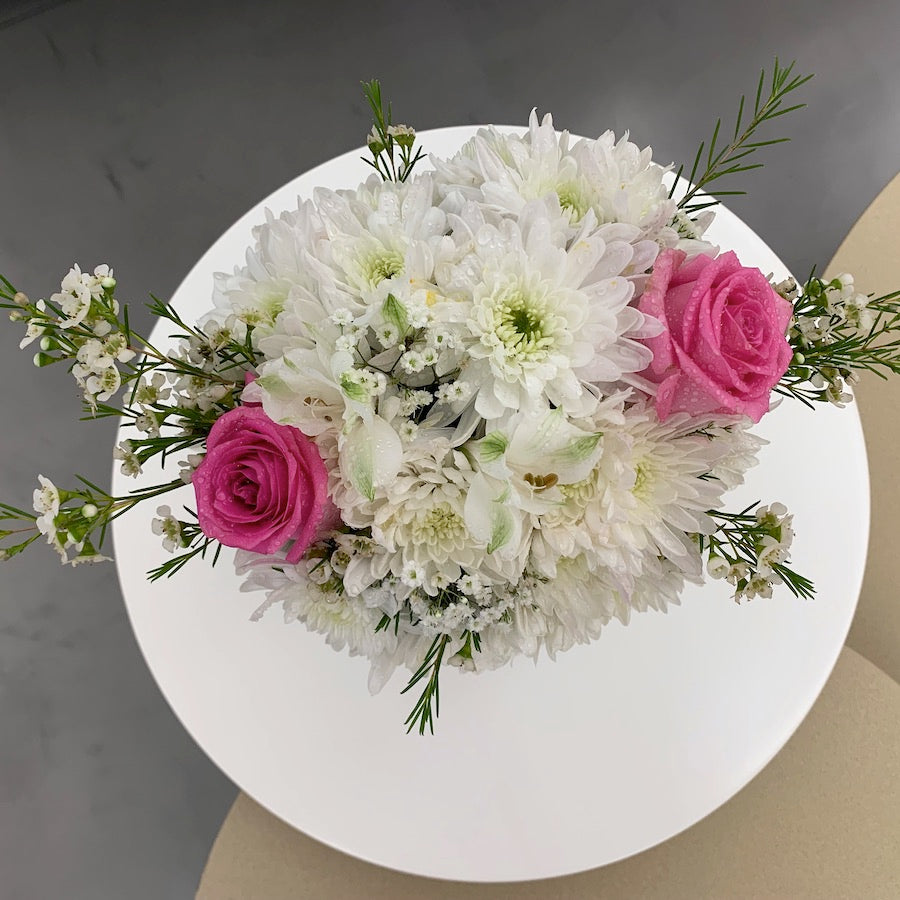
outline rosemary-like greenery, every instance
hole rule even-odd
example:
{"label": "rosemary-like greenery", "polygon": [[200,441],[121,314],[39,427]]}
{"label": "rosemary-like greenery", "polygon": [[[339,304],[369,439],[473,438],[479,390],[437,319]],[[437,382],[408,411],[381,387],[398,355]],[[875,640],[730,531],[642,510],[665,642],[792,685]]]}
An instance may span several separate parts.
{"label": "rosemary-like greenery", "polygon": [[840,279],[825,280],[811,275],[794,303],[794,319],[788,338],[795,352],[789,368],[775,389],[778,393],[796,398],[808,406],[816,402],[842,403],[847,397],[842,392],[844,382],[854,383],[858,372],[867,371],[885,379],[889,374],[900,374],[900,290],[877,297],[843,292]]}
{"label": "rosemary-like greenery", "polygon": [[[745,119],[746,95],[742,95],[730,140],[722,146],[722,119],[718,119],[709,140],[701,142],[687,177],[688,189],[677,205],[689,216],[719,203],[722,197],[744,195],[747,191],[735,189],[723,190],[713,183],[724,177],[735,175],[762,167],[760,162],[749,163],[744,161],[762,148],[790,140],[789,136],[761,140],[755,138],[759,128],[774,119],[804,107],[803,103],[784,106],[786,98],[811,79],[812,75],[794,75],[795,62],[782,67],[776,57],[769,79],[764,68],[761,72],[756,91],[752,115]],[[683,164],[677,171],[669,196],[673,196],[686,168]]]}
{"label": "rosemary-like greenery", "polygon": [[[773,540],[780,543],[786,536],[783,531],[788,527],[773,517],[759,518],[754,512],[760,503],[754,502],[736,514],[712,509],[708,513],[718,527],[713,535],[698,535],[697,539],[702,553],[709,559],[724,560],[721,577],[726,577],[735,586],[735,600],[752,595],[753,582],[761,576],[763,581],[771,581],[774,574],[776,583],[784,583],[797,598],[811,599],[816,591],[812,582],[789,567],[787,556],[779,555],[765,560],[766,540]],[[730,571],[725,575],[725,565]]]}

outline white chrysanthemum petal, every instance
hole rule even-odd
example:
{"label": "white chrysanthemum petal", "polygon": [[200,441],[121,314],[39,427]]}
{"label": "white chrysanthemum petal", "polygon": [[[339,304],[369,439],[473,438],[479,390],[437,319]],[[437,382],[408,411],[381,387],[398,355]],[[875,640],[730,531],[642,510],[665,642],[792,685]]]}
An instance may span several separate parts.
{"label": "white chrysanthemum petal", "polygon": [[340,454],[341,471],[357,491],[369,500],[374,500],[376,488],[391,484],[399,471],[403,458],[403,449],[400,437],[391,425],[380,416],[373,416],[368,423],[359,418],[342,439]]}

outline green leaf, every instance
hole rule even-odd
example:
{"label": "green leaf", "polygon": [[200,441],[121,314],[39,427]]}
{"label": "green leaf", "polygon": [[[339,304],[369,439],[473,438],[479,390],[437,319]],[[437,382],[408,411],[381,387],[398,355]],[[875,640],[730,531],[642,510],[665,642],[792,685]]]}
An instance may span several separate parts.
{"label": "green leaf", "polygon": [[492,524],[491,537],[487,547],[488,554],[493,553],[508,543],[512,536],[514,531],[513,517],[509,510],[499,502],[492,503]]}
{"label": "green leaf", "polygon": [[[759,128],[768,121],[805,107],[800,103],[785,107],[781,104],[787,96],[810,80],[812,75],[791,77],[794,62],[783,68],[776,57],[773,67],[769,95],[765,97],[766,71],[762,71],[758,82],[752,118],[745,125],[745,96],[741,97],[735,121],[732,139],[728,145],[717,150],[722,123],[722,119],[717,119],[710,142],[701,142],[688,179],[690,186],[677,205],[691,215],[719,201],[695,202],[694,198],[711,182],[720,177],[748,171],[761,165],[736,166],[736,161],[761,148],[790,139],[786,137],[763,140],[751,140]],[[682,165],[678,171],[669,196],[673,196],[684,169]],[[704,149],[707,148],[705,169],[700,170]],[[715,197],[727,196],[725,191],[712,192]],[[738,192],[727,192],[732,195]]]}
{"label": "green leaf", "polygon": [[495,431],[485,435],[479,446],[480,457],[481,461],[486,463],[493,462],[502,457],[505,453],[508,446],[508,438],[501,432]]}
{"label": "green leaf", "polygon": [[352,400],[360,403],[364,402],[369,398],[366,390],[358,381],[354,376],[354,370],[349,370],[342,375],[340,381],[342,390],[347,397]]}
{"label": "green leaf", "polygon": [[382,305],[382,315],[386,322],[395,326],[398,330],[399,335],[402,337],[407,331],[409,327],[409,322],[407,310],[403,303],[398,300],[393,294],[389,293],[384,301]]}

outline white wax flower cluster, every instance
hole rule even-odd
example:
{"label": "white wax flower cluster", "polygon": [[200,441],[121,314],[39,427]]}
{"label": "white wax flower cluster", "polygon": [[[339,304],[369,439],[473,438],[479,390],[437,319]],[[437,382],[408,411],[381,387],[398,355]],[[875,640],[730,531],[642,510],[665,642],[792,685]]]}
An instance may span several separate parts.
{"label": "white wax flower cluster", "polygon": [[[92,273],[82,271],[76,263],[62,280],[60,290],[50,297],[51,308],[42,299],[36,303],[38,314],[28,321],[25,337],[19,342],[22,349],[39,338],[41,350],[34,357],[35,364],[39,366],[55,361],[54,351],[60,350],[75,360],[71,372],[82,389],[86,403],[95,411],[98,403],[108,401],[119,389],[123,380],[117,364],[130,362],[137,354],[129,347],[126,335],[118,329],[119,303],[111,294],[117,284],[109,265],[98,265]],[[61,315],[53,315],[52,309],[60,310]]]}

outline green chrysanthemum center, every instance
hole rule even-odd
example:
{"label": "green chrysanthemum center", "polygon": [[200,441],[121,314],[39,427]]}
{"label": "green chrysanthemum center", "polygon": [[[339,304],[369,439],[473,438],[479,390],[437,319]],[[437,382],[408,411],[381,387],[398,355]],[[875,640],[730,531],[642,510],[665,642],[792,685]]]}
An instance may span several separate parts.
{"label": "green chrysanthemum center", "polygon": [[560,206],[565,210],[569,210],[572,222],[577,222],[581,220],[589,209],[589,205],[578,185],[571,182],[561,184],[557,188],[557,192],[559,199]]}
{"label": "green chrysanthemum center", "polygon": [[466,539],[467,532],[464,522],[455,510],[447,503],[440,503],[427,510],[423,510],[416,516],[411,529],[411,537],[416,544],[438,545],[444,547],[457,545]]}
{"label": "green chrysanthemum center", "polygon": [[404,258],[398,251],[386,250],[370,253],[362,260],[362,269],[364,278],[373,289],[382,281],[400,274],[404,267]]}
{"label": "green chrysanthemum center", "polygon": [[657,468],[651,457],[645,457],[638,462],[635,468],[635,481],[632,490],[632,494],[639,500],[647,502],[652,496],[657,474]]}
{"label": "green chrysanthemum center", "polygon": [[595,470],[584,480],[570,484],[560,485],[559,488],[562,495],[567,504],[582,510],[594,499],[597,494],[597,474]]}
{"label": "green chrysanthemum center", "polygon": [[544,300],[516,291],[505,296],[496,305],[494,311],[494,326],[493,333],[506,350],[506,355],[523,361],[528,360],[536,361],[544,357],[548,351],[554,346],[553,323]]}

